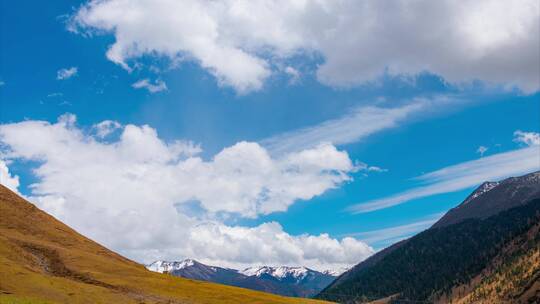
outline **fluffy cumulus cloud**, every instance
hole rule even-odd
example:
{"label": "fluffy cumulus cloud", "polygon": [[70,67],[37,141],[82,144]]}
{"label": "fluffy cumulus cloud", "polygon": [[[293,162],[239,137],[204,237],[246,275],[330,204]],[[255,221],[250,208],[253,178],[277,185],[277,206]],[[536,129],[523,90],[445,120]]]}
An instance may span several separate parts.
{"label": "fluffy cumulus cloud", "polygon": [[[233,87],[240,93],[260,89],[271,74],[282,69],[276,68],[293,56],[313,53],[322,55],[324,62],[317,66],[316,76],[322,83],[333,86],[351,86],[371,81],[386,73],[394,75],[412,75],[426,71],[440,75],[450,82],[459,84],[478,79],[487,83],[519,88],[527,93],[539,90],[540,3],[535,0],[501,1],[496,0],[434,1],[426,0],[404,1],[353,0],[249,1],[238,0],[200,1],[149,0],[145,1],[113,0],[94,0],[81,7],[73,16],[69,29],[94,33],[113,33],[116,39],[107,52],[107,58],[127,69],[131,69],[129,61],[147,55],[158,55],[171,58],[175,63],[179,59],[194,61],[215,76],[219,84]],[[294,66],[282,72],[290,74]]]}
{"label": "fluffy cumulus cloud", "polygon": [[95,131],[96,136],[100,138],[104,138],[111,134],[115,131],[121,128],[121,124],[119,122],[110,120],[106,120],[101,122],[94,125],[93,128]]}
{"label": "fluffy cumulus cloud", "polygon": [[10,189],[13,191],[18,193],[19,181],[19,177],[17,176],[13,176],[10,172],[8,167],[5,161],[1,159],[0,160],[0,184],[1,184]]}
{"label": "fluffy cumulus cloud", "polygon": [[[285,232],[278,223],[265,223],[255,227],[228,226],[223,223],[232,218],[251,218],[278,211],[284,211],[297,200],[309,199],[350,180],[350,173],[357,169],[346,152],[337,150],[333,145],[325,144],[305,150],[273,157],[257,143],[241,142],[226,148],[208,160],[199,157],[200,147],[188,141],[165,142],[159,138],[155,130],[149,126],[123,125],[113,121],[105,121],[86,131],[77,126],[75,116],[66,114],[55,123],[31,120],[18,123],[0,125],[0,142],[4,145],[3,157],[12,160],[32,160],[39,164],[33,171],[39,181],[31,186],[30,199],[42,208],[83,233],[133,258],[144,261],[160,258],[172,259],[190,257],[224,265],[248,265],[252,263],[281,264],[305,264],[315,268],[336,267],[353,264],[372,253],[372,249],[363,243],[351,238],[336,240],[324,234],[292,236]],[[0,166],[1,177],[16,187],[18,181],[10,177],[6,166]]]}
{"label": "fluffy cumulus cloud", "polygon": [[65,80],[77,75],[78,71],[78,68],[76,67],[72,67],[70,68],[64,68],[57,71],[57,80]]}
{"label": "fluffy cumulus cloud", "polygon": [[284,231],[282,227],[276,222],[268,222],[252,228],[242,227],[231,227],[223,225],[209,224],[199,225],[191,230],[189,242],[195,252],[206,252],[210,253],[204,258],[209,262],[217,261],[221,265],[227,265],[231,267],[241,267],[247,265],[273,264],[278,265],[308,265],[318,268],[338,269],[346,265],[354,264],[373,253],[373,249],[362,242],[350,237],[339,240],[329,237],[326,233],[317,236],[311,235],[292,236]]}
{"label": "fluffy cumulus cloud", "polygon": [[540,133],[534,132],[526,132],[519,130],[518,130],[514,132],[514,142],[515,142],[529,146],[540,146]]}

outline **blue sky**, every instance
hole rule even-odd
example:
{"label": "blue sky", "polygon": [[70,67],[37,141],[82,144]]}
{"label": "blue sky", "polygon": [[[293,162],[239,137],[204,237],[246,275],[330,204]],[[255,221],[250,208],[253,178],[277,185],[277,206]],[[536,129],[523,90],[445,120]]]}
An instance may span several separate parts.
{"label": "blue sky", "polygon": [[[508,59],[508,65],[470,60],[471,71],[449,68],[437,61],[449,60],[459,67],[466,64],[449,55],[413,57],[426,45],[411,43],[419,49],[372,60],[383,62],[383,69],[362,62],[362,57],[375,56],[378,46],[360,47],[371,41],[352,41],[358,44],[358,54],[351,56],[323,45],[329,41],[310,42],[284,39],[261,39],[242,34],[221,46],[224,53],[234,49],[224,63],[204,52],[217,46],[193,46],[188,43],[166,46],[152,36],[163,34],[165,41],[183,38],[187,31],[171,32],[166,30],[145,36],[125,34],[133,40],[121,43],[120,33],[142,30],[103,13],[115,9],[111,1],[91,4],[56,1],[52,3],[2,1],[2,9],[0,86],[0,123],[6,127],[0,133],[4,160],[9,169],[2,184],[18,176],[17,190],[44,209],[94,238],[137,260],[148,262],[153,258],[181,259],[190,254],[209,263],[235,266],[262,263],[306,263],[318,268],[347,266],[355,263],[355,258],[314,258],[303,252],[300,258],[271,247],[277,253],[252,259],[233,254],[220,256],[205,252],[199,244],[188,251],[176,251],[166,242],[179,243],[181,239],[136,242],[118,241],[123,235],[110,235],[60,209],[52,197],[71,205],[70,197],[81,194],[78,187],[53,184],[57,180],[51,172],[57,170],[73,170],[73,185],[81,176],[69,165],[53,167],[52,157],[41,157],[47,153],[78,153],[76,149],[56,150],[46,142],[34,152],[25,151],[10,135],[27,136],[26,141],[45,141],[20,123],[42,121],[54,126],[60,116],[70,113],[76,116],[76,123],[64,119],[66,129],[81,132],[81,143],[88,142],[97,123],[110,119],[122,126],[106,139],[94,139],[105,146],[119,142],[125,125],[150,126],[164,143],[182,140],[200,147],[199,159],[209,162],[221,151],[243,141],[257,143],[277,161],[315,147],[322,141],[329,143],[340,153],[345,153],[355,168],[337,169],[331,166],[323,170],[336,170],[347,176],[305,196],[288,194],[286,206],[246,215],[205,203],[206,194],[194,193],[194,204],[170,200],[161,204],[180,204],[186,218],[173,220],[174,224],[209,222],[226,231],[228,227],[262,229],[269,223],[279,223],[277,229],[305,251],[305,238],[328,234],[319,247],[323,255],[332,250],[348,250],[342,239],[352,237],[378,250],[401,238],[426,228],[446,211],[460,203],[484,177],[502,178],[514,174],[537,170],[540,166],[537,142],[540,125],[539,58],[522,65]],[[444,175],[443,180],[460,181],[459,187],[434,191],[437,195],[421,196],[368,212],[358,212],[357,206],[441,182],[435,178],[414,179],[427,173],[483,158],[488,159],[476,176]],[[497,37],[485,55],[503,60],[520,56]],[[508,30],[509,36],[538,54],[538,37],[534,32],[515,38],[516,32]],[[488,160],[494,156],[529,149],[527,163],[521,167],[515,164],[516,159]],[[122,216],[122,208],[115,206],[115,195],[108,195],[109,203],[101,211]],[[355,243],[352,250],[362,260],[371,251]],[[513,24],[496,19],[490,26],[496,29],[511,29]],[[123,51],[116,55],[105,55],[115,41]],[[133,84],[146,80],[157,87],[137,87]],[[84,186],[99,192],[100,181]],[[59,79],[61,69],[75,68]],[[181,55],[171,55],[168,48],[175,48]],[[288,35],[294,35],[296,28],[287,28]],[[79,207],[91,203],[89,195]],[[350,63],[330,65],[339,59]],[[217,25],[228,30],[217,16]],[[488,149],[481,155],[477,150],[482,146]],[[425,63],[407,66],[425,58]],[[245,52],[238,59],[237,49]],[[234,68],[228,69],[229,59]],[[451,51],[454,46],[448,37]]]}

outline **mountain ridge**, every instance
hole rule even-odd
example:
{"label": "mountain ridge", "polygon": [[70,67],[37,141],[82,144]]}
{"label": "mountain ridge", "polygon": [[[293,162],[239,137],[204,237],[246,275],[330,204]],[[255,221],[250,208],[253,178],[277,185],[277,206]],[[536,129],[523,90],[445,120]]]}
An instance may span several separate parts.
{"label": "mountain ridge", "polygon": [[206,265],[193,259],[187,259],[179,261],[167,261],[159,260],[145,266],[150,270],[187,278],[207,281],[257,290],[288,296],[309,297],[316,294],[336,278],[328,273],[316,271],[302,266],[280,266],[276,267],[268,266],[261,266],[251,267],[240,270]]}
{"label": "mountain ridge", "polygon": [[447,213],[432,226],[432,228],[441,227],[457,223],[468,218],[485,218],[503,211],[517,206],[536,198],[540,198],[540,171],[536,171],[519,177],[510,177],[498,182],[484,182],[474,191],[460,204],[454,208],[450,209]]}
{"label": "mountain ridge", "polygon": [[[540,172],[534,172],[523,176],[508,178],[500,182],[483,183],[459,205],[451,210],[430,228],[409,239],[397,243],[381,251],[343,274],[321,292],[317,297],[345,302],[355,299],[370,300],[392,297],[396,300],[435,301],[437,297],[448,293],[457,284],[476,284],[470,280],[479,275],[490,266],[497,257],[497,253],[513,241],[524,238],[523,234],[540,222]],[[535,248],[540,248],[540,237],[523,243],[531,244]],[[521,298],[514,298],[514,303],[521,303]],[[525,253],[521,252],[521,257],[527,260]],[[533,300],[536,295],[527,293]]]}

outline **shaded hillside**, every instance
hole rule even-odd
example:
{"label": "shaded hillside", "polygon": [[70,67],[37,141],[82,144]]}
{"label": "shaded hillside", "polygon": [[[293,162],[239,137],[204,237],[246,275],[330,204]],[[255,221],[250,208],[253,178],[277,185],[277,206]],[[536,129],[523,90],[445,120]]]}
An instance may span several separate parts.
{"label": "shaded hillside", "polygon": [[540,303],[540,222],[536,222],[529,230],[515,238],[505,246],[483,271],[468,282],[454,287],[451,292],[433,297],[437,303],[471,304],[481,302],[486,303]]}
{"label": "shaded hillside", "polygon": [[[466,284],[494,263],[500,252],[513,241],[518,239],[540,221],[540,201],[535,185],[539,172],[518,178],[509,179],[475,197],[470,196],[461,206],[462,210],[471,210],[475,213],[460,212],[459,216],[450,212],[452,221],[446,225],[436,225],[408,240],[391,247],[358,265],[343,275],[319,294],[320,298],[344,302],[358,300],[378,299],[398,294],[400,299],[431,301],[435,296],[450,292],[453,287]],[[485,199],[487,194],[504,185],[504,191],[492,192],[506,195],[507,204],[502,203],[506,200],[498,195],[496,203],[497,214],[489,216],[472,206],[481,200],[481,204],[487,209]],[[532,276],[528,278],[530,285],[535,280]],[[507,258],[502,257],[506,262]]]}
{"label": "shaded hillside", "polygon": [[540,222],[540,200],[534,200],[528,204],[504,212],[484,220],[470,219],[448,227],[431,229],[424,232],[411,239],[404,245],[386,256],[380,262],[353,275],[340,284],[326,289],[319,295],[321,298],[339,301],[346,301],[357,298],[376,299],[400,293],[402,299],[417,300],[428,300],[436,293],[442,293],[449,292],[453,286],[468,282],[488,266],[505,244],[529,229],[535,223]]}
{"label": "shaded hillside", "polygon": [[86,238],[21,198],[0,184],[0,303],[184,303],[308,303],[312,300],[289,298],[222,285],[186,279],[150,272],[143,266],[125,258]]}
{"label": "shaded hillside", "polygon": [[161,261],[157,261],[147,266],[149,270],[165,273],[186,278],[206,281],[256,290],[287,296],[304,297],[310,297],[315,295],[334,280],[335,276],[313,270],[303,267],[289,267],[285,266],[277,267],[270,267],[266,266],[249,268],[242,271],[214,266],[209,266],[192,259],[188,259],[181,261],[173,262]]}

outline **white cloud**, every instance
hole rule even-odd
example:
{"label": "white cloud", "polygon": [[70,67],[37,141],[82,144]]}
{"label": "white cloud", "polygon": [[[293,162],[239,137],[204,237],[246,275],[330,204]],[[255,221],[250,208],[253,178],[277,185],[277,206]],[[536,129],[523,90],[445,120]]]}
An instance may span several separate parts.
{"label": "white cloud", "polygon": [[147,89],[150,93],[155,93],[167,90],[167,86],[165,82],[161,80],[157,80],[153,83],[151,83],[149,79],[142,79],[132,84],[132,87],[138,89],[143,88]]}
{"label": "white cloud", "polygon": [[447,167],[441,169],[418,177],[417,180],[428,184],[416,187],[404,192],[375,200],[353,205],[347,209],[354,213],[364,213],[386,208],[401,204],[412,200],[439,194],[457,191],[478,185],[485,181],[493,181],[512,176],[520,175],[534,171],[540,170],[540,150],[538,146],[534,146],[508,152],[496,154],[476,160],[470,161]]}
{"label": "white cloud", "polygon": [[18,193],[19,181],[19,177],[17,176],[12,176],[6,163],[4,160],[0,159],[0,183],[9,189],[17,193]]}
{"label": "white cloud", "polygon": [[477,150],[475,151],[480,154],[481,157],[483,157],[485,152],[489,151],[488,150],[488,148],[484,146],[479,146]]}
{"label": "white cloud", "polygon": [[[334,145],[341,145],[356,142],[366,137],[382,130],[395,127],[406,119],[426,108],[428,101],[419,99],[411,103],[400,107],[390,108],[384,108],[372,106],[358,107],[340,118],[326,121],[318,125],[288,132],[271,137],[259,142],[273,154],[278,154],[301,150],[307,147],[312,147],[324,143],[330,143]],[[444,98],[439,98],[442,102]]]}
{"label": "white cloud", "polygon": [[113,33],[116,39],[107,52],[108,59],[130,70],[128,61],[147,55],[164,56],[176,61],[180,58],[194,61],[216,77],[220,85],[232,86],[240,93],[261,89],[265,81],[283,60],[302,54],[321,54],[325,61],[317,67],[316,75],[322,83],[333,86],[351,86],[373,81],[386,72],[393,75],[413,75],[427,71],[440,75],[451,83],[460,84],[477,79],[509,87],[516,86],[527,92],[538,91],[540,82],[539,60],[539,2],[535,0],[501,1],[496,0],[434,1],[426,0],[393,2],[373,0],[363,1],[348,0],[264,1],[223,0],[219,1],[197,1],[151,0],[143,1],[110,0],[106,1],[91,1],[76,12],[69,27],[72,31]]}
{"label": "white cloud", "polygon": [[524,132],[520,130],[518,130],[514,132],[514,142],[520,143],[529,146],[539,146],[540,144],[540,133],[532,132]]}
{"label": "white cloud", "polygon": [[348,236],[352,236],[360,238],[365,242],[372,245],[379,244],[387,245],[392,244],[407,238],[430,227],[444,215],[444,213],[437,213],[415,222],[403,225],[394,226],[392,227],[363,232],[348,234]]}
{"label": "white cloud", "polygon": [[101,122],[94,125],[93,128],[95,131],[96,135],[100,138],[104,138],[106,137],[115,131],[121,128],[122,128],[122,126],[119,122],[110,120],[106,120]]}
{"label": "white cloud", "polygon": [[[240,142],[224,149],[208,161],[199,157],[200,147],[188,141],[163,142],[152,127],[128,125],[119,128],[119,123],[107,121],[98,124],[88,133],[77,127],[75,115],[65,114],[55,124],[31,120],[18,123],[0,125],[0,141],[6,148],[2,155],[13,160],[34,160],[38,164],[33,171],[38,181],[32,185],[30,199],[44,209],[84,234],[138,260],[149,261],[154,258],[175,259],[185,257],[195,257],[202,260],[223,263],[274,263],[305,264],[322,269],[330,265],[350,266],[371,253],[371,249],[361,242],[353,239],[335,240],[326,235],[313,236],[307,235],[294,236],[287,234],[277,223],[268,223],[255,227],[230,227],[223,224],[223,220],[238,217],[253,217],[278,211],[284,211],[297,200],[307,200],[352,179],[348,174],[356,169],[346,152],[339,151],[332,145],[326,144],[272,158],[265,149],[256,143]],[[109,136],[107,142],[100,139],[112,130],[119,130],[119,136]]]}
{"label": "white cloud", "polygon": [[372,172],[380,172],[378,173],[386,172],[389,170],[387,169],[381,168],[377,166],[368,166],[367,169],[367,171]]}
{"label": "white cloud", "polygon": [[63,95],[63,93],[59,92],[52,92],[54,93],[50,93],[46,96],[49,98],[62,97]]}
{"label": "white cloud", "polygon": [[300,72],[296,69],[290,66],[287,66],[284,71],[285,71],[286,74],[289,75],[289,84],[293,85],[299,82],[300,78]]}
{"label": "white cloud", "polygon": [[78,68],[76,67],[72,67],[70,68],[64,68],[57,71],[57,80],[65,80],[77,75],[78,71]]}
{"label": "white cloud", "polygon": [[363,173],[365,174],[371,172],[381,173],[389,171],[386,169],[376,166],[371,166],[365,163],[357,161],[355,164],[357,171],[365,172]]}
{"label": "white cloud", "polygon": [[193,256],[198,256],[202,251],[206,256],[206,262],[213,262],[218,261],[219,265],[237,268],[255,265],[304,265],[321,269],[321,264],[328,268],[337,269],[346,265],[353,265],[364,259],[373,253],[373,249],[364,243],[350,237],[346,237],[341,240],[334,239],[325,234],[317,235],[306,235],[292,236],[285,232],[277,222],[268,222],[252,228],[242,227],[232,227],[214,224],[200,224],[190,231],[189,242],[192,246]]}

